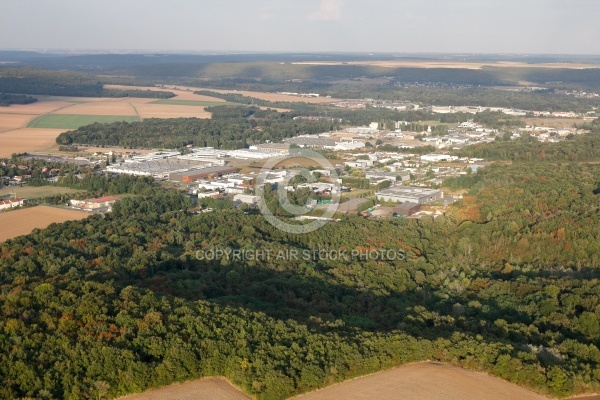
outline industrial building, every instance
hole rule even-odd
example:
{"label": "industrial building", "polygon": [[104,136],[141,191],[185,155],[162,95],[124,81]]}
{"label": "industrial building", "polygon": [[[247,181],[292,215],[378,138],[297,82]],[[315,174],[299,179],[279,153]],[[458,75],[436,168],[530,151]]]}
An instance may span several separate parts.
{"label": "industrial building", "polygon": [[269,153],[275,155],[280,155],[285,156],[289,155],[289,151],[290,145],[289,143],[267,143],[265,144],[261,144],[254,146],[250,146],[250,150],[256,150],[260,152]]}
{"label": "industrial building", "polygon": [[420,208],[420,204],[408,202],[407,202],[395,206],[393,209],[393,213],[398,216],[405,217],[407,217],[419,212]]}
{"label": "industrial building", "polygon": [[439,190],[430,189],[418,187],[400,186],[395,186],[376,192],[377,200],[385,202],[392,202],[401,203],[408,202],[420,204],[420,205],[432,203],[443,199],[443,192]]}
{"label": "industrial building", "polygon": [[132,162],[109,165],[106,169],[108,172],[120,174],[126,174],[142,176],[152,176],[158,179],[163,179],[168,178],[170,174],[177,172],[181,172],[196,168],[206,167],[212,164],[208,164],[185,160],[181,160],[174,158],[165,159],[142,162]]}
{"label": "industrial building", "polygon": [[236,194],[233,199],[234,201],[238,201],[246,204],[255,205],[259,203],[261,199],[261,197],[260,196],[241,194]]}
{"label": "industrial building", "polygon": [[169,174],[169,180],[178,182],[187,183],[191,183],[197,180],[202,179],[215,179],[225,174],[232,173],[240,170],[237,168],[222,166],[213,166],[211,167],[187,169],[189,170],[178,172],[174,172]]}
{"label": "industrial building", "polygon": [[315,135],[311,136],[300,136],[288,139],[284,141],[289,144],[294,144],[300,147],[325,148],[334,148],[337,144],[335,140],[331,139],[323,138],[322,138]]}
{"label": "industrial building", "polygon": [[90,210],[96,210],[102,208],[109,207],[118,200],[121,199],[118,197],[101,197],[101,198],[78,200],[72,199],[70,202],[71,206],[83,209]]}

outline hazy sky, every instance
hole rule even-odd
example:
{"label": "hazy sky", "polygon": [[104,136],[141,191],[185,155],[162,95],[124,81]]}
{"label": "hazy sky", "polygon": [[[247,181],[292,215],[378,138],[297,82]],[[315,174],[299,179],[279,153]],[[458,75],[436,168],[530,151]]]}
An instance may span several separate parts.
{"label": "hazy sky", "polygon": [[178,51],[187,50],[262,51],[427,52],[528,53],[563,53],[600,54],[600,0],[252,0],[0,0],[0,49],[154,49]]}

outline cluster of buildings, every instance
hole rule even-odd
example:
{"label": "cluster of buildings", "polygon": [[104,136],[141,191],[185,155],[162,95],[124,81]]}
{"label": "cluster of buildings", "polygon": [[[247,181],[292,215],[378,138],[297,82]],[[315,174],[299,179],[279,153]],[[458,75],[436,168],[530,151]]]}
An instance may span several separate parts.
{"label": "cluster of buildings", "polygon": [[71,207],[87,211],[94,212],[104,212],[111,211],[113,204],[121,198],[118,197],[108,196],[104,197],[89,199],[85,199],[81,200],[73,199],[69,202]]}
{"label": "cluster of buildings", "polygon": [[303,135],[292,138],[285,139],[284,142],[289,145],[295,145],[302,148],[308,148],[323,149],[335,151],[346,151],[362,149],[365,147],[366,143],[359,140],[340,138],[333,138],[329,132],[324,134],[316,135]]}
{"label": "cluster of buildings", "polygon": [[22,198],[16,198],[16,197],[12,199],[0,200],[0,211],[22,206],[25,205],[26,199]]}
{"label": "cluster of buildings", "polygon": [[410,110],[418,110],[422,107],[418,104],[405,101],[398,101],[378,100],[370,98],[364,98],[366,99],[350,100],[346,100],[335,103],[333,105],[340,108],[353,109],[365,109],[367,106],[375,108],[382,108],[395,110],[399,111]]}

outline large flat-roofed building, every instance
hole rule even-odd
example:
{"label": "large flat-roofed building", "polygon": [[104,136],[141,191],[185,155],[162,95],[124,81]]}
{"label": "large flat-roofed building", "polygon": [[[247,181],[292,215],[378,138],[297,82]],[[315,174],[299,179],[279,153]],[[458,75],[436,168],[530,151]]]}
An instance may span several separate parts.
{"label": "large flat-roofed building", "polygon": [[111,165],[107,166],[106,170],[111,173],[136,175],[141,176],[152,176],[158,179],[168,178],[170,174],[177,172],[181,172],[194,169],[206,167],[212,165],[204,163],[186,160],[182,160],[174,158],[167,158],[169,159],[164,159],[142,162],[131,162]]}
{"label": "large flat-roofed building", "polygon": [[109,207],[121,198],[118,197],[110,196],[109,197],[105,197],[90,199],[78,200],[74,199],[70,200],[71,206],[80,208],[93,210],[106,207]]}
{"label": "large flat-roofed building", "polygon": [[191,183],[199,179],[214,179],[221,176],[225,174],[232,173],[240,170],[237,168],[221,166],[211,166],[213,167],[190,169],[186,171],[171,173],[169,176],[169,180],[185,183]]}
{"label": "large flat-roofed building", "polygon": [[286,156],[289,155],[289,151],[290,145],[289,143],[267,143],[265,144],[261,144],[254,146],[250,146],[250,149],[255,149],[261,152],[269,153]]}
{"label": "large flat-roofed building", "polygon": [[334,148],[337,144],[335,140],[332,139],[322,138],[315,135],[309,136],[299,136],[293,138],[285,139],[286,144],[294,144],[300,147],[325,148]]}
{"label": "large flat-roofed building", "polygon": [[408,202],[420,204],[429,204],[443,199],[443,191],[418,187],[400,186],[395,186],[376,192],[376,196],[379,201],[401,203]]}

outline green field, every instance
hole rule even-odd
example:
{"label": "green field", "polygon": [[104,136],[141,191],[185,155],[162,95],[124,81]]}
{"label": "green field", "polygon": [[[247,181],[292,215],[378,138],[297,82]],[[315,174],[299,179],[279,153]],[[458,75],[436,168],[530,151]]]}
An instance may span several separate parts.
{"label": "green field", "polygon": [[16,193],[16,196],[28,199],[34,199],[47,197],[62,194],[84,193],[86,191],[64,187],[48,185],[50,186],[40,186],[6,187],[0,189],[0,199],[12,198]]}
{"label": "green field", "polygon": [[58,114],[46,114],[32,120],[27,127],[32,128],[70,129],[76,129],[82,126],[91,124],[96,122],[101,123],[109,123],[121,121],[132,122],[137,122],[142,120],[136,116],[93,115]]}
{"label": "green field", "polygon": [[199,101],[195,100],[182,100],[164,99],[160,99],[162,100],[153,101],[152,104],[178,105],[191,106],[210,107],[215,106],[232,105],[236,105],[236,103],[224,102]]}

